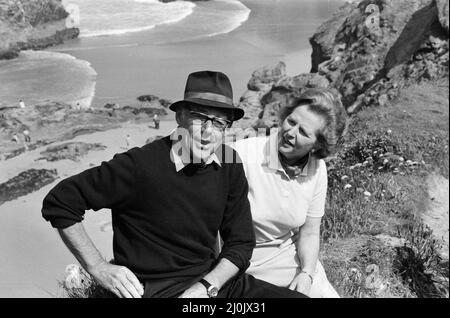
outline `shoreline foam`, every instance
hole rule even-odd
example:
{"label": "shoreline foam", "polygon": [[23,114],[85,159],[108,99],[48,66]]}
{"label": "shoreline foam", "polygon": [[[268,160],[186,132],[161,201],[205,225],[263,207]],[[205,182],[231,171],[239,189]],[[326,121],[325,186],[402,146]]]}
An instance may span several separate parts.
{"label": "shoreline foam", "polygon": [[[238,28],[248,20],[251,10],[241,2],[237,0],[215,0],[203,3],[199,1],[197,4],[190,2],[183,3],[185,11],[174,17],[169,17],[165,20],[141,26],[133,27],[114,28],[94,30],[86,30],[85,25],[91,23],[89,20],[83,27],[83,21],[81,21],[80,30],[80,38],[88,38],[112,36],[117,36],[131,33],[135,33],[154,30],[178,23],[195,14],[195,22],[203,20],[206,22],[196,24],[199,25],[208,25],[211,29],[211,33],[200,28],[197,30],[198,34],[188,36],[188,40],[193,40],[202,38],[206,38],[229,33]],[[137,3],[146,3],[155,5],[174,6],[176,2],[164,3],[160,3],[156,1],[149,1],[133,0]],[[215,24],[211,24],[210,14],[218,15],[219,17],[213,21],[218,22]],[[188,28],[197,27],[196,25],[188,25]],[[225,21],[228,23],[223,26],[219,25]],[[172,10],[169,6],[166,10]],[[229,12],[232,12],[232,16],[229,16]],[[226,7],[231,6],[233,10]],[[180,10],[180,8],[174,8]]]}
{"label": "shoreline foam", "polygon": [[[193,2],[177,2],[163,3],[158,1],[132,0],[100,1],[70,0],[65,0],[64,5],[75,5],[79,8],[80,20],[80,38],[89,38],[93,37],[117,35],[151,30],[157,26],[167,24],[179,22],[191,14],[196,6]],[[122,6],[128,7],[127,11],[120,10]]]}

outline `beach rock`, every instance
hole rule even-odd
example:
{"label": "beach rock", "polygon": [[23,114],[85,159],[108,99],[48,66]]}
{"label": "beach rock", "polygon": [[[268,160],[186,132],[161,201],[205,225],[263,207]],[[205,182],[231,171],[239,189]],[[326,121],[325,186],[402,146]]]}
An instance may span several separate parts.
{"label": "beach rock", "polygon": [[98,143],[90,144],[92,143],[76,142],[69,142],[63,144],[49,147],[44,151],[40,153],[43,156],[35,160],[57,161],[67,159],[77,162],[80,160],[80,157],[85,156],[89,151],[96,150],[103,150],[107,147]]}
{"label": "beach rock", "polygon": [[331,82],[331,86],[337,89],[342,95],[342,100],[347,109],[354,112],[364,106],[384,104],[389,100],[395,98],[399,88],[415,83],[423,79],[434,79],[448,76],[448,30],[445,26],[448,21],[448,1],[420,0],[364,0],[359,2],[347,3],[328,21],[321,26],[310,40],[313,49],[312,58],[312,71],[324,76]]}
{"label": "beach rock", "polygon": [[57,177],[57,171],[54,169],[50,170],[44,169],[29,169],[29,170],[22,172],[16,176],[4,183],[0,184],[0,205],[5,202],[13,200],[28,194],[36,191],[48,184],[53,182]]}
{"label": "beach rock", "polygon": [[279,120],[278,113],[281,108],[289,104],[292,100],[300,95],[306,88],[325,88],[329,87],[329,82],[326,77],[315,73],[302,74],[292,77],[286,76],[285,66],[284,62],[280,62],[272,67],[266,66],[257,70],[253,73],[248,85],[249,90],[246,91],[240,99],[239,106],[245,110],[245,117],[237,123],[239,127],[245,129],[251,127],[255,129],[264,128],[270,128],[278,126]]}
{"label": "beach rock", "polygon": [[[116,104],[107,104],[104,108],[74,109],[71,105],[62,103],[52,102],[40,105],[29,105],[25,108],[13,107],[7,107],[0,110],[0,153],[4,159],[9,159],[18,155],[28,150],[32,150],[45,145],[55,142],[73,139],[77,136],[120,127],[121,123],[129,121],[139,122],[146,121],[150,121],[155,114],[162,116],[167,115],[167,110],[161,103],[161,98],[149,103],[145,102],[139,105],[127,105],[122,107]],[[25,144],[23,131],[28,130],[32,141]],[[13,138],[15,134],[18,137],[16,141]]]}
{"label": "beach rock", "polygon": [[302,74],[292,77],[285,77],[279,80],[274,86],[277,87],[283,87],[291,91],[301,91],[307,88],[327,88],[330,84],[326,77],[323,76],[316,73],[310,73],[306,74]]}
{"label": "beach rock", "polygon": [[279,62],[274,66],[265,66],[253,72],[252,76],[248,83],[247,88],[254,91],[267,91],[271,89],[272,85],[280,79],[286,76],[286,64],[283,62]]}
{"label": "beach rock", "polygon": [[142,95],[137,98],[138,101],[142,102],[146,102],[152,104],[158,104],[166,108],[172,104],[172,102],[166,99],[159,98],[158,96],[152,95]]}
{"label": "beach rock", "polygon": [[16,57],[21,50],[30,49],[41,49],[49,46],[63,43],[63,41],[77,37],[79,34],[79,28],[66,27],[66,19],[68,15],[60,0],[4,0],[0,2],[0,59],[8,59]]}

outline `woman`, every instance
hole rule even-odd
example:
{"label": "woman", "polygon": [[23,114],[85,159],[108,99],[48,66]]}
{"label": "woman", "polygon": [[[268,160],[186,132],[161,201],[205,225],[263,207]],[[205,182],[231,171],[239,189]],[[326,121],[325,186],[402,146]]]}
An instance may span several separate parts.
{"label": "woman", "polygon": [[324,269],[318,260],[320,240],[320,229],[321,219],[324,214],[327,186],[327,173],[324,159],[332,153],[339,139],[343,135],[346,125],[346,112],[339,99],[331,91],[322,89],[308,89],[290,105],[280,111],[280,128],[268,137],[260,137],[245,139],[236,142],[235,147],[243,162],[249,185],[249,199],[251,207],[256,237],[256,246],[247,273],[276,285],[288,287],[312,297],[340,297],[328,281]]}

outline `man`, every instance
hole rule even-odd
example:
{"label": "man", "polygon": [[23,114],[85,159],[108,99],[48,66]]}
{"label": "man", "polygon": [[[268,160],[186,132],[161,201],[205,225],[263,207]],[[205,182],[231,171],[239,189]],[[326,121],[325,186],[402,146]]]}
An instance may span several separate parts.
{"label": "man", "polygon": [[[110,161],[60,182],[44,199],[42,212],[45,219],[58,228],[63,240],[81,264],[100,284],[120,297],[304,297],[303,295],[256,279],[244,273],[249,263],[255,243],[249,204],[247,197],[248,187],[242,164],[221,162],[219,153],[235,152],[221,143],[224,131],[233,121],[243,117],[243,110],[233,106],[230,80],[223,73],[203,71],[190,74],[187,81],[184,100],[171,104],[170,109],[176,112],[176,118],[179,128],[169,136],[139,148],[134,148],[125,153],[117,155]],[[114,234],[113,244],[114,265],[104,260],[87,235],[81,223],[85,210],[111,208]],[[222,250],[219,256],[215,257],[216,236],[219,231],[223,242]]]}
{"label": "man", "polygon": [[29,132],[28,129],[25,129],[23,132],[25,143],[30,143],[31,141],[31,137]]}
{"label": "man", "polygon": [[155,129],[159,129],[160,120],[158,114],[155,114],[153,118],[154,125]]}

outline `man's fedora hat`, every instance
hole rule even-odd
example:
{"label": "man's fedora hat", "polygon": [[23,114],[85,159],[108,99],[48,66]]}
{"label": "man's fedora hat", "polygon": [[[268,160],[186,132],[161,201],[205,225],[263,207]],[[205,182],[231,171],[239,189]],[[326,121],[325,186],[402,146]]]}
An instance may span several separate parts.
{"label": "man's fedora hat", "polygon": [[200,71],[189,74],[186,84],[184,95],[184,100],[178,101],[170,105],[170,110],[175,111],[178,106],[188,103],[192,103],[204,106],[225,109],[231,109],[234,113],[234,120],[241,119],[244,115],[244,110],[233,105],[233,98],[232,87],[229,78],[224,74],[220,72],[208,71]]}

